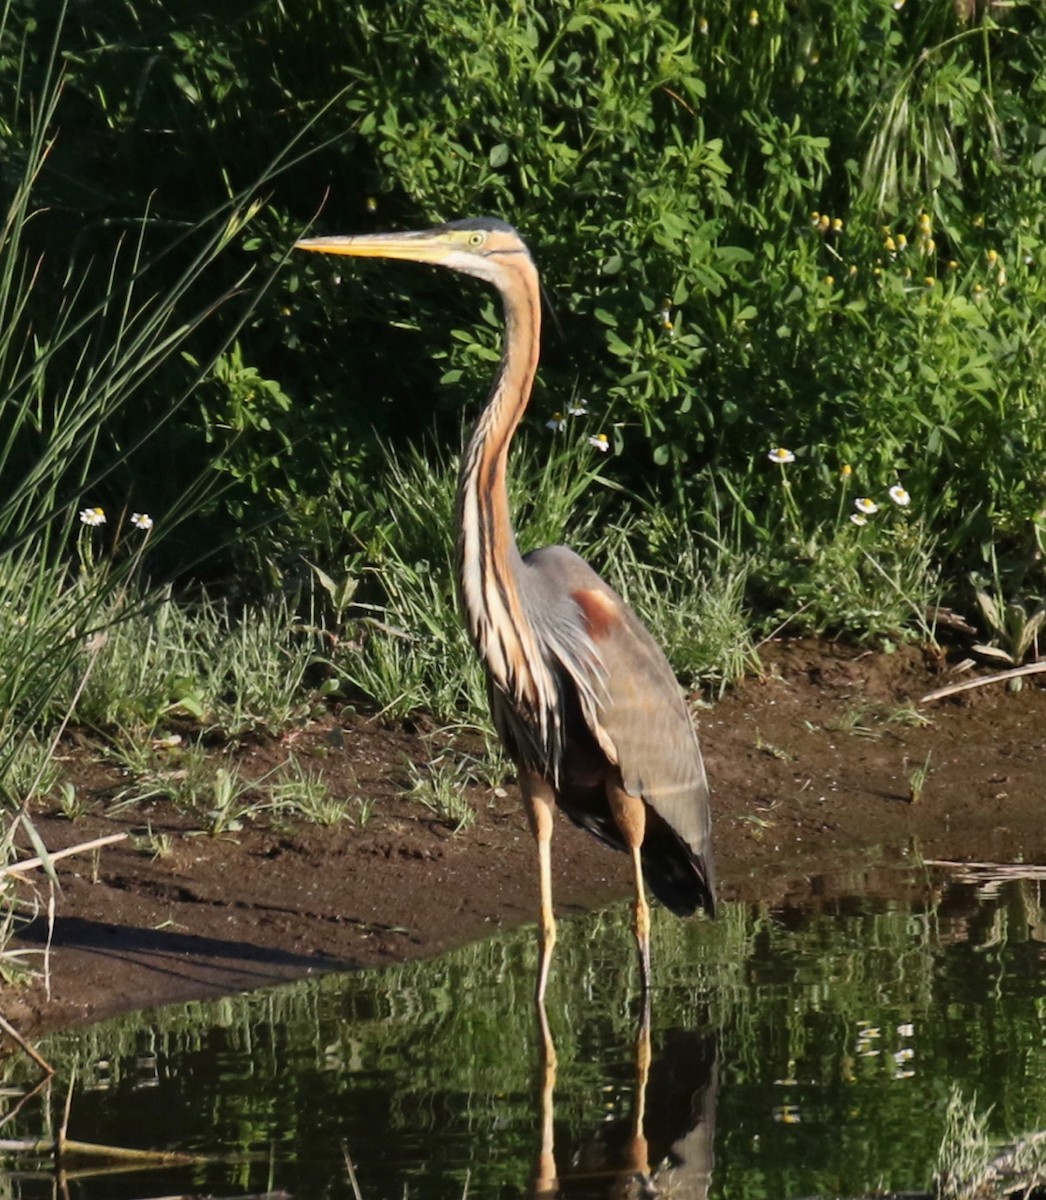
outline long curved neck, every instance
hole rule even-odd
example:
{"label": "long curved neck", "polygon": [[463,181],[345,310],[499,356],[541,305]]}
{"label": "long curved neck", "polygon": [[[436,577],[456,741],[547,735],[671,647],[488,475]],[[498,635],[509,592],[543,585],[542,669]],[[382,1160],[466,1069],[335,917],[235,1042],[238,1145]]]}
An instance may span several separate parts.
{"label": "long curved neck", "polygon": [[461,600],[470,634],[496,682],[504,689],[519,695],[519,682],[531,657],[532,632],[521,606],[517,580],[522,564],[512,529],[506,475],[509,445],[529,400],[538,363],[540,332],[540,293],[537,272],[526,252],[514,256],[497,282],[504,301],[506,328],[501,368],[487,404],[476,425],[465,452],[458,487],[458,570]]}

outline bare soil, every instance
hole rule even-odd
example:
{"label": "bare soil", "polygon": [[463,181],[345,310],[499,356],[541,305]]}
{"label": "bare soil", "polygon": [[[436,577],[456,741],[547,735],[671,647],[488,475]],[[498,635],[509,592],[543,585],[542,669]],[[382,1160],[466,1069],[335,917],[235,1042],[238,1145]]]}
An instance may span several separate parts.
{"label": "bare soil", "polygon": [[[115,1012],[242,990],[313,973],[389,964],[429,956],[505,927],[534,921],[537,903],[535,854],[514,790],[502,797],[476,789],[474,825],[456,834],[416,802],[401,798],[410,762],[432,758],[433,737],[334,714],[273,742],[242,746],[238,756],[260,775],[293,754],[324,773],[333,793],[373,799],[370,820],[330,827],[255,823],[231,837],[200,836],[198,822],[159,802],[121,815],[106,815],[106,805],[124,779],[85,747],[69,746],[66,766],[81,795],[92,795],[91,813],[71,821],[52,811],[33,814],[51,852],[117,831],[140,835],[61,862],[50,931],[47,884],[34,883],[43,912],[18,937],[16,946],[41,952],[36,965],[47,970],[30,987],[0,993],[0,1010],[25,1033],[88,1022]],[[925,705],[918,698],[950,679],[946,662],[911,648],[887,655],[807,642],[782,642],[763,649],[766,672],[697,715],[712,791],[720,898],[777,904],[878,889],[887,895],[919,860],[1046,863],[1046,690],[1032,676],[1016,694],[997,684]],[[566,917],[629,895],[628,861],[562,819],[552,845],[557,912]],[[167,853],[152,858],[139,836],[147,829],[170,838]],[[908,780],[929,757],[929,776],[921,795],[913,799]]]}

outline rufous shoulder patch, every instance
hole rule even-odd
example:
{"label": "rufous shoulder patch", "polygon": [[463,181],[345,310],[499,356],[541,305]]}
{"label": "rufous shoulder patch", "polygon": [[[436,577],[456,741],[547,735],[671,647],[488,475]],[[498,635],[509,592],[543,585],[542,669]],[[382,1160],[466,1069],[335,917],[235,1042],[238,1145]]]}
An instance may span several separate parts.
{"label": "rufous shoulder patch", "polygon": [[589,636],[594,640],[605,638],[620,621],[620,615],[614,600],[603,592],[592,589],[580,589],[570,593],[581,610]]}

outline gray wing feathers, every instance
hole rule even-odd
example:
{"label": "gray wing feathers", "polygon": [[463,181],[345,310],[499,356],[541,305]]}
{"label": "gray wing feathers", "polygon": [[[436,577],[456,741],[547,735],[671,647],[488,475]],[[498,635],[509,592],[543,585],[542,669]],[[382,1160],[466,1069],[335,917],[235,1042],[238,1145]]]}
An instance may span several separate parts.
{"label": "gray wing feathers", "polygon": [[[662,816],[696,855],[707,853],[710,831],[708,787],[697,739],[677,681],[661,649],[627,605],[578,555],[558,545],[530,553],[524,561],[530,587],[524,591],[533,602],[529,616],[544,631],[546,645],[562,648],[556,654],[562,669],[575,680],[586,720],[606,756],[619,766],[626,791],[641,797]],[[590,637],[583,611],[572,597],[579,591],[598,592],[608,601],[616,618]]]}
{"label": "gray wing feathers", "polygon": [[623,615],[622,635],[613,632],[598,643],[597,651],[606,673],[605,698],[592,716],[597,736],[606,750],[609,742],[621,772],[625,790],[641,797],[665,819],[694,853],[705,853],[710,832],[708,787],[697,738],[677,681],[663,653],[631,611],[618,599]]}

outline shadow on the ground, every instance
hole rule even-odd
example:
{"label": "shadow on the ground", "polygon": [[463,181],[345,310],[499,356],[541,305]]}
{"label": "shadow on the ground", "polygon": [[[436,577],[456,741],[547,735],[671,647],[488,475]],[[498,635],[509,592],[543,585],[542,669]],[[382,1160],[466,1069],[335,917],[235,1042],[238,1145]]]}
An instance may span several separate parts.
{"label": "shadow on the ground", "polygon": [[180,995],[186,986],[198,995],[202,991],[252,988],[317,971],[354,970],[358,965],[321,954],[300,954],[289,950],[267,947],[240,940],[229,940],[169,930],[117,925],[77,917],[57,918],[49,934],[47,921],[40,916],[18,932],[20,942],[114,961],[124,969],[131,967],[169,978],[174,992]]}

